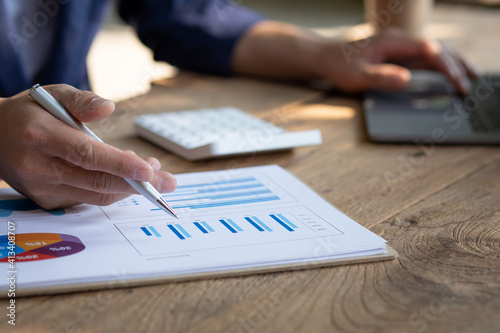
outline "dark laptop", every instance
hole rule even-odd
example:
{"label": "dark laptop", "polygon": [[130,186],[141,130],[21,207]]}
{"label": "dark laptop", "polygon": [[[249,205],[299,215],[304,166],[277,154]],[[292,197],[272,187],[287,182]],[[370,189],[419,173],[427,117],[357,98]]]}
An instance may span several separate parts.
{"label": "dark laptop", "polygon": [[431,140],[438,144],[500,144],[500,74],[486,74],[472,81],[472,88],[470,94],[465,97],[459,96],[449,81],[439,73],[427,71],[414,71],[412,75],[412,80],[406,90],[398,92],[370,91],[366,95],[364,103],[365,122],[369,138],[374,141],[381,142],[390,142],[413,143],[425,140]]}

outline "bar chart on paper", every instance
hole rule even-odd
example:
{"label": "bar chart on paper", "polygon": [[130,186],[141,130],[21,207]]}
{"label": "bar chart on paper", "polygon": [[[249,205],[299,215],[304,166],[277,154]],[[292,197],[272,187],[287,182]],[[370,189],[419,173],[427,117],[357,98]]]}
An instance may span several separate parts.
{"label": "bar chart on paper", "polygon": [[306,208],[307,207],[284,207],[279,210],[265,210],[249,211],[245,213],[237,212],[226,215],[207,215],[202,218],[188,220],[184,219],[176,223],[167,223],[161,220],[144,223],[116,223],[115,225],[132,246],[142,255],[174,254],[174,253],[199,251],[216,248],[228,248],[268,243],[272,243],[319,237],[323,235],[333,236],[342,234],[342,232]]}
{"label": "bar chart on paper", "polygon": [[[156,207],[144,197],[135,195],[105,207],[81,205],[75,210],[44,211],[12,190],[0,189],[0,223],[7,219],[16,225],[15,251],[16,263],[23,273],[18,276],[16,293],[33,294],[52,292],[54,287],[64,286],[63,290],[78,290],[101,286],[108,288],[111,283],[121,279],[139,284],[155,281],[184,279],[190,277],[237,275],[256,272],[310,267],[395,258],[387,252],[385,240],[355,222],[329,204],[292,175],[277,165],[176,175],[179,189],[164,196],[176,210],[180,219],[173,218]],[[6,235],[0,235],[0,266],[9,264],[11,241]],[[6,279],[0,286],[0,292],[6,293],[8,286]]]}
{"label": "bar chart on paper", "polygon": [[[115,222],[115,226],[136,250],[142,255],[172,254],[187,251],[200,251],[216,247],[227,248],[318,237],[322,235],[340,235],[342,232],[304,206],[299,205],[294,197],[270,177],[257,172],[250,174],[227,174],[222,179],[219,171],[219,179],[212,178],[206,173],[201,177],[178,178],[179,185],[175,192],[163,195],[180,216],[180,220],[170,218],[143,198],[136,196],[121,201],[113,205],[101,208],[108,218]],[[126,218],[127,222],[119,222]]]}
{"label": "bar chart on paper", "polygon": [[[252,175],[239,175],[217,179],[213,179],[207,176],[203,177],[186,179],[179,179],[179,185],[174,193],[163,195],[179,216],[194,216],[207,211],[224,211],[243,206],[250,207],[259,207],[265,205],[289,203],[297,201],[277,184],[263,174],[254,174]],[[134,196],[109,206],[101,207],[102,210],[110,220],[137,218],[166,217],[165,213],[141,196]]]}

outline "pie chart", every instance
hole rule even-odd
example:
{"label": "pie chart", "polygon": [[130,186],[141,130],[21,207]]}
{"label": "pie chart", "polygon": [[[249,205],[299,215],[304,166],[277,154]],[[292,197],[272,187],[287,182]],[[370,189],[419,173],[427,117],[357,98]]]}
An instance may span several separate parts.
{"label": "pie chart", "polygon": [[75,254],[84,250],[85,246],[78,237],[66,234],[52,233],[26,233],[15,235],[15,246],[12,248],[13,243],[9,243],[8,235],[0,235],[0,262],[8,262],[10,252],[14,249],[16,262],[34,261],[58,258]]}

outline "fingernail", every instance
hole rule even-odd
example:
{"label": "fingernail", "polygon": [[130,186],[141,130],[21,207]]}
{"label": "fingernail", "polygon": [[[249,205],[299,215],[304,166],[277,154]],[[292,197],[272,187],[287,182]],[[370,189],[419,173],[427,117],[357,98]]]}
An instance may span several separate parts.
{"label": "fingernail", "polygon": [[160,193],[164,193],[166,192],[164,181],[160,181],[157,185],[157,188]]}
{"label": "fingernail", "polygon": [[90,110],[95,110],[109,103],[112,104],[114,103],[110,100],[102,98],[95,98],[89,103],[88,108]]}
{"label": "fingernail", "polygon": [[168,178],[164,179],[158,183],[158,188],[160,192],[165,193],[172,192],[175,188],[174,179],[172,178]]}
{"label": "fingernail", "polygon": [[157,171],[160,170],[161,166],[160,162],[158,160],[154,159],[153,159],[150,164],[153,169],[153,170]]}
{"label": "fingernail", "polygon": [[153,176],[153,172],[152,169],[136,169],[134,173],[133,178],[136,180],[143,181],[145,182],[150,181]]}
{"label": "fingernail", "polygon": [[161,193],[164,193],[169,192],[170,186],[167,180],[163,180],[158,183],[158,188]]}

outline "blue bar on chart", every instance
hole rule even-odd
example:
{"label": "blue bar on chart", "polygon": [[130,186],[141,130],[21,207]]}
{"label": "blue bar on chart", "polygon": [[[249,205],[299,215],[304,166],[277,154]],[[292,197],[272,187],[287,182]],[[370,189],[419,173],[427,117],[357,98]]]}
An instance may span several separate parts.
{"label": "blue bar on chart", "polygon": [[[199,204],[181,205],[172,205],[172,209],[180,209],[184,208],[195,209],[215,207],[228,206],[242,204],[261,202],[265,202],[269,201],[280,200],[279,196],[273,195],[272,196],[264,197],[251,198],[238,200],[227,201],[223,201],[212,203]],[[152,211],[160,211],[160,208],[149,209]]]}
{"label": "blue bar on chart", "polygon": [[208,186],[226,184],[239,183],[252,181],[256,181],[257,180],[253,177],[249,177],[245,178],[227,180],[223,180],[210,183],[195,184],[187,185],[181,185],[177,186],[176,190],[188,188],[200,187],[204,187]]}
{"label": "blue bar on chart", "polygon": [[281,214],[277,214],[277,216],[283,220],[291,226],[292,228],[297,229],[298,227],[283,215]]}
{"label": "blue bar on chart", "polygon": [[[190,200],[209,200],[222,199],[233,198],[250,196],[254,195],[267,194],[273,194],[271,193],[273,192],[268,189],[261,189],[263,190],[259,190],[247,192],[243,192],[224,194],[215,195],[211,193],[204,194],[190,198]],[[186,199],[169,199],[168,202],[173,202],[186,201]]]}
{"label": "blue bar on chart", "polygon": [[175,224],[175,225],[182,233],[186,238],[191,238],[191,235],[178,223]]}
{"label": "blue bar on chart", "polygon": [[210,232],[214,232],[215,230],[209,225],[205,221],[201,221],[201,225],[202,223],[204,227]]}
{"label": "blue bar on chart", "polygon": [[169,198],[180,196],[178,195],[194,195],[210,193],[223,192],[243,190],[246,190],[254,188],[261,188],[266,186],[260,183],[249,183],[251,184],[239,185],[235,185],[223,186],[219,185],[210,187],[206,187],[199,190],[195,189],[187,191],[185,190],[179,190],[179,185],[176,189],[175,193],[166,194],[161,195],[169,201],[173,200]]}
{"label": "blue bar on chart", "polygon": [[[172,205],[172,209],[180,209],[184,208],[195,209],[215,207],[228,206],[242,204],[271,201],[281,199],[277,196],[273,195],[272,196],[264,197],[251,198],[238,200],[226,201],[222,201],[218,202],[201,204],[179,205]],[[161,209],[157,208],[154,208],[156,209],[150,209],[153,211]]]}
{"label": "blue bar on chart", "polygon": [[191,235],[179,224],[175,224],[175,226],[176,226],[178,230],[180,230],[183,235],[187,238],[191,238]]}
{"label": "blue bar on chart", "polygon": [[237,231],[230,226],[226,221],[221,219],[222,220],[219,220],[225,227],[233,233],[237,233]]}
{"label": "blue bar on chart", "polygon": [[145,227],[141,227],[141,230],[148,236],[152,236],[151,232]]}
{"label": "blue bar on chart", "polygon": [[149,227],[149,228],[152,233],[157,237],[162,237],[156,229],[152,226]]}
{"label": "blue bar on chart", "polygon": [[259,231],[263,232],[264,230],[261,226],[256,223],[251,219],[249,217],[245,217],[245,221],[246,220],[252,225]]}
{"label": "blue bar on chart", "polygon": [[263,222],[258,218],[256,216],[252,216],[252,219],[262,226],[265,229],[270,232],[274,231]]}
{"label": "blue bar on chart", "polygon": [[[179,185],[174,193],[163,195],[171,204],[173,209],[198,209],[246,204],[282,200],[271,190],[254,177],[244,177],[236,179],[186,185]],[[159,208],[152,208],[151,211],[159,211]]]}
{"label": "blue bar on chart", "polygon": [[269,216],[274,219],[274,220],[280,224],[286,229],[291,232],[292,232],[295,230],[287,224],[276,216],[272,214]]}
{"label": "blue bar on chart", "polygon": [[234,228],[238,231],[240,231],[240,232],[244,230],[239,226],[231,219],[227,219],[227,220],[233,227]]}
{"label": "blue bar on chart", "polygon": [[182,240],[186,239],[185,238],[173,225],[167,225],[167,226],[176,236]]}
{"label": "blue bar on chart", "polygon": [[202,226],[201,226],[199,222],[193,222],[193,223],[202,233],[206,234],[209,232]]}

